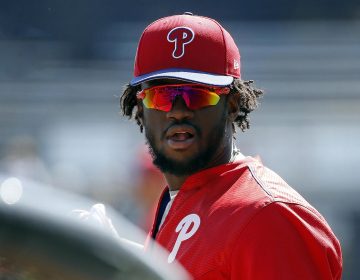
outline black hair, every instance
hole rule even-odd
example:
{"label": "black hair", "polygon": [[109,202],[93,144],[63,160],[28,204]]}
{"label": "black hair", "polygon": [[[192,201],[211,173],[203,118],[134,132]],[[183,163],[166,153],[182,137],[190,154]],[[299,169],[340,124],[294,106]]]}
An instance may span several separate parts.
{"label": "black hair", "polygon": [[[233,125],[233,129],[235,133],[235,127],[234,123],[243,131],[250,128],[249,113],[256,109],[259,104],[259,98],[263,95],[264,91],[253,86],[253,80],[245,81],[235,78],[230,87],[230,94],[235,97],[239,107],[238,115],[235,119]],[[129,119],[134,118],[140,127],[140,130],[142,133],[143,129],[138,110],[134,113],[134,108],[137,104],[137,98],[136,96],[137,92],[141,90],[140,85],[134,86],[127,84],[122,95],[120,99],[120,104],[121,110],[124,116],[128,116]]]}

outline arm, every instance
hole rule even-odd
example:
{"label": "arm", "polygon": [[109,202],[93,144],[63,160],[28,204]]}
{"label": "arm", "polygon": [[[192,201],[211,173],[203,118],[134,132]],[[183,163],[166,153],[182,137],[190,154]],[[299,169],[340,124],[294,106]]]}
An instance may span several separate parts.
{"label": "arm", "polygon": [[310,210],[300,205],[275,202],[264,208],[251,220],[242,233],[232,254],[231,263],[231,279],[264,279],[275,280],[290,279],[294,280],[313,279],[320,279],[324,280],[337,279],[341,280],[342,262],[341,251],[339,243],[330,228],[322,218]]}

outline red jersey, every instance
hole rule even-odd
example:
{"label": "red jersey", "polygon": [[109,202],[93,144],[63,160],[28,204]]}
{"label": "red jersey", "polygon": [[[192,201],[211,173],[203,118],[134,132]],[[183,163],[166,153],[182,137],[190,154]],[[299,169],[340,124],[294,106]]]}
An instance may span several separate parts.
{"label": "red jersey", "polygon": [[195,279],[233,279],[250,280],[263,279],[290,280],[319,279],[323,280],[340,279],[342,270],[342,260],[340,244],[324,218],[302,197],[274,172],[264,167],[260,161],[247,157],[235,162],[204,170],[190,176],[181,187],[160,230],[156,231],[162,212],[161,208],[168,195],[168,188],[162,194],[153,228],[149,235],[169,251],[168,262],[172,263],[176,258]]}

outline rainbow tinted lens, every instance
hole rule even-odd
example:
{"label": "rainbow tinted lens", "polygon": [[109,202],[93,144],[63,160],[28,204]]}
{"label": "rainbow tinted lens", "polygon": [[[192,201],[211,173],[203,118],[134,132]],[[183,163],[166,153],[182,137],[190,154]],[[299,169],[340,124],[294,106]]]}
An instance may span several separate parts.
{"label": "rainbow tinted lens", "polygon": [[189,84],[182,84],[180,85],[168,85],[158,86],[143,90],[138,93],[137,97],[142,100],[146,108],[155,109],[167,112],[171,110],[173,102],[177,96],[181,96],[189,109],[196,110],[208,106],[216,105],[220,99],[220,95],[229,93],[230,89],[228,88],[216,88],[204,87],[203,85]]}

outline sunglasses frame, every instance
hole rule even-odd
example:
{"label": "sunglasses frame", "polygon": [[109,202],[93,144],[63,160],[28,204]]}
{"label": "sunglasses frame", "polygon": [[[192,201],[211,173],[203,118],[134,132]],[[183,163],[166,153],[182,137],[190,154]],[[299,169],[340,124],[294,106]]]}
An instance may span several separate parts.
{"label": "sunglasses frame", "polygon": [[[170,84],[155,86],[139,91],[136,95],[137,99],[139,99],[143,100],[147,97],[145,91],[151,89],[159,89],[168,87],[171,88],[175,88],[190,87],[202,89],[205,91],[213,93],[219,96],[222,95],[228,94],[230,93],[230,89],[231,88],[227,87],[207,86],[202,84],[198,84],[191,83],[187,84]],[[157,108],[148,108],[143,101],[144,106],[149,109],[151,109],[163,111],[167,112],[166,110],[162,110]],[[179,94],[175,94],[175,96],[179,95],[183,95],[180,92]],[[217,104],[217,103],[213,105],[207,105],[209,106],[213,106]],[[171,106],[169,112],[172,108],[172,106]],[[206,106],[202,106],[204,107],[208,107]],[[201,107],[197,109],[203,108]]]}

